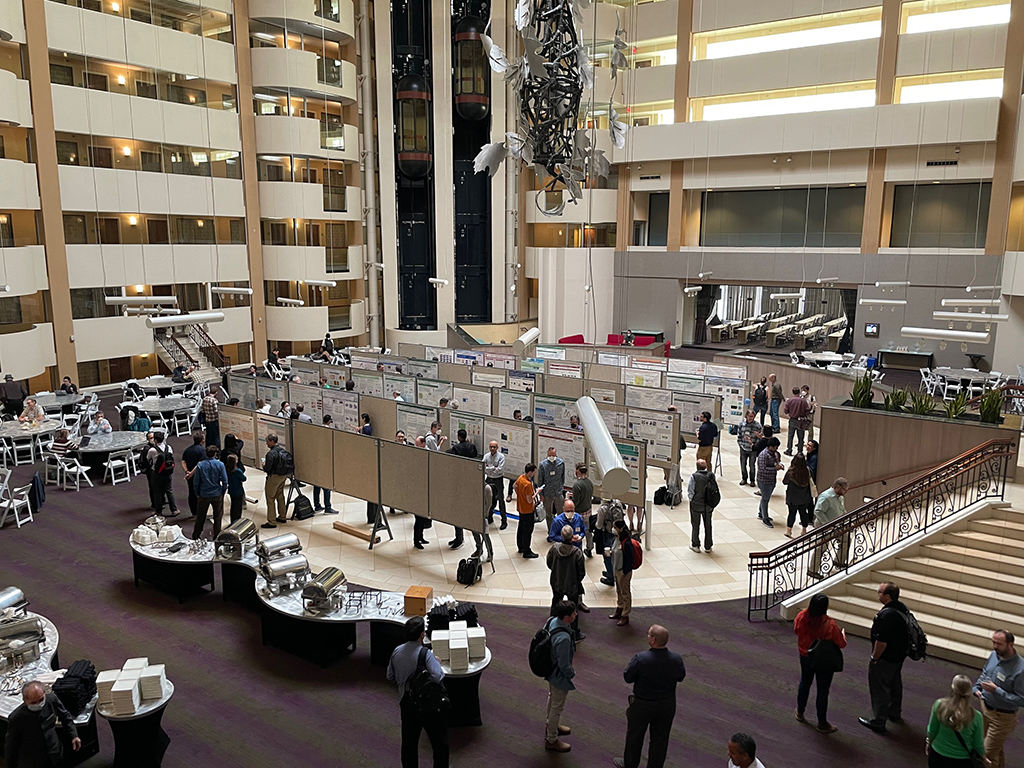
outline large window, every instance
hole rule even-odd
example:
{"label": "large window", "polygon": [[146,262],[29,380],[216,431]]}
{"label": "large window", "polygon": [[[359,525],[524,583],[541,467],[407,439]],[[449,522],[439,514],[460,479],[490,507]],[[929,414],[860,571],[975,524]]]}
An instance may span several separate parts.
{"label": "large window", "polygon": [[109,306],[105,303],[105,296],[121,296],[123,291],[119,288],[85,288],[83,289],[71,289],[70,293],[73,319],[83,319],[116,316],[119,312],[119,308],[113,305]]}
{"label": "large window", "polygon": [[707,246],[732,247],[859,247],[863,223],[864,187],[838,187],[830,188],[717,191],[704,193],[701,227],[701,244]]}
{"label": "large window", "polygon": [[649,198],[648,223],[648,233],[647,246],[666,246],[669,214],[669,193],[650,193]]}
{"label": "large window", "polygon": [[892,223],[890,247],[943,248],[984,248],[985,244],[991,186],[990,182],[976,183],[897,185],[894,191]]}

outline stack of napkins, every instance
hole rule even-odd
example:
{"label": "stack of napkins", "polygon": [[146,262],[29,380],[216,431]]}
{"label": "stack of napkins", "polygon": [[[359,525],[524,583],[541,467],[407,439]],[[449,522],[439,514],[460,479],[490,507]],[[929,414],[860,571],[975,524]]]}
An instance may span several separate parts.
{"label": "stack of napkins", "polygon": [[119,670],[106,670],[98,673],[96,680],[98,699],[98,705],[112,705],[112,700],[111,689],[122,672]]}
{"label": "stack of napkins", "polygon": [[173,542],[182,536],[181,526],[177,525],[171,525],[162,527],[159,534],[159,541],[164,542]]}
{"label": "stack of napkins", "polygon": [[449,627],[449,632],[466,632],[468,628],[467,622],[463,620],[464,621],[456,621],[450,622]]}
{"label": "stack of napkins", "polygon": [[111,690],[112,706],[115,715],[130,715],[136,712],[141,702],[140,679],[138,671],[130,671],[121,675],[113,685]]}
{"label": "stack of napkins", "polygon": [[449,656],[450,654],[449,666],[452,672],[463,672],[468,671],[469,661],[469,645],[467,635],[465,631],[450,631],[449,642]]}
{"label": "stack of napkins", "polygon": [[472,660],[481,660],[485,657],[486,643],[486,633],[484,627],[474,627],[467,630],[469,657]]}
{"label": "stack of napkins", "polygon": [[133,531],[132,538],[133,542],[140,545],[145,546],[153,544],[158,540],[157,535],[151,528],[144,526],[139,526]]}
{"label": "stack of napkins", "polygon": [[431,635],[431,644],[433,653],[440,662],[446,662],[450,659],[449,644],[449,640],[450,634],[449,630],[434,630]]}
{"label": "stack of napkins", "polygon": [[159,699],[163,697],[163,685],[165,678],[165,665],[159,664],[157,665],[151,665],[144,668],[140,677],[141,695],[144,701]]}

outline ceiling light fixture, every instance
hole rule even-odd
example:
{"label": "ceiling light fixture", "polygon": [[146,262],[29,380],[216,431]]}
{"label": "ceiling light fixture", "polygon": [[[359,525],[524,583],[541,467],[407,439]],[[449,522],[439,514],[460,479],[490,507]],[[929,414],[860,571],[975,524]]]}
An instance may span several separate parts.
{"label": "ceiling light fixture", "polygon": [[333,288],[337,286],[337,282],[332,280],[304,280],[307,285],[322,287],[328,287]]}
{"label": "ceiling light fixture", "polygon": [[820,285],[827,283],[834,283],[839,281],[839,277],[826,277],[822,278],[818,277],[815,282]]}
{"label": "ceiling light fixture", "polygon": [[797,299],[802,298],[802,293],[774,293],[769,295],[772,300],[786,300]]}
{"label": "ceiling light fixture", "polygon": [[945,298],[941,300],[942,307],[957,306],[982,307],[997,307],[1001,305],[1001,299],[965,299]]}
{"label": "ceiling light fixture", "polygon": [[223,312],[202,312],[196,313],[158,317],[146,317],[146,325],[150,328],[167,327],[190,324],[221,322],[226,318]]}
{"label": "ceiling light fixture", "polygon": [[862,306],[905,306],[908,301],[901,299],[860,299],[858,303]]}
{"label": "ceiling light fixture", "polygon": [[945,341],[956,341],[967,342],[988,343],[990,339],[990,333],[986,332],[965,331],[935,328],[908,327],[908,326],[901,327],[901,336],[907,338],[930,339]]}
{"label": "ceiling light fixture", "polygon": [[1009,314],[992,314],[977,312],[953,312],[933,311],[933,319],[937,320],[966,321],[999,322],[1004,322],[1009,320]]}
{"label": "ceiling light fixture", "polygon": [[875,287],[888,287],[907,286],[911,285],[909,281],[877,281],[874,283]]}
{"label": "ceiling light fixture", "polygon": [[974,286],[970,285],[965,289],[968,293],[982,291],[987,291],[1000,290],[1002,286],[998,285],[980,286]]}

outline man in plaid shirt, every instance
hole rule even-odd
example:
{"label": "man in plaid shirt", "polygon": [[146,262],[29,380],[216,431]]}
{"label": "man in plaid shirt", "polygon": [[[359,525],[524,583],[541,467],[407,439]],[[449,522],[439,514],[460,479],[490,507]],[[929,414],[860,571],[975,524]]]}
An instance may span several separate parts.
{"label": "man in plaid shirt", "polygon": [[206,433],[206,445],[220,447],[219,416],[219,410],[218,401],[211,392],[206,395],[201,402],[201,407],[203,415]]}
{"label": "man in plaid shirt", "polygon": [[757,457],[754,452],[754,446],[763,435],[763,428],[756,420],[756,411],[748,410],[744,416],[744,421],[736,427],[736,432],[740,456],[740,464],[742,475],[741,485],[748,484],[755,487],[756,481],[756,465]]}

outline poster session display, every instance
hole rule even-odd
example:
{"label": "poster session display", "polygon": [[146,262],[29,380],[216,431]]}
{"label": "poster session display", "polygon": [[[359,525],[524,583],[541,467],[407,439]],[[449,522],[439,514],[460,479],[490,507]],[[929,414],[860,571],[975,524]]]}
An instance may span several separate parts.
{"label": "poster session display", "polygon": [[[586,462],[586,440],[582,432],[551,427],[537,426],[535,434],[535,454],[538,458],[538,467],[547,456],[547,452],[550,447],[555,447],[558,456],[565,462],[565,481],[570,488],[574,481],[574,470],[577,463]],[[543,478],[537,478],[535,485],[543,485]]]}
{"label": "poster session display", "polygon": [[219,411],[220,427],[224,435],[234,434],[237,439],[243,441],[242,454],[243,464],[250,466],[260,466],[257,460],[261,446],[264,451],[266,446],[257,445],[254,411],[237,407],[221,405]]}
{"label": "poster session display", "polygon": [[502,418],[513,419],[515,411],[520,411],[520,416],[526,416],[533,413],[533,397],[531,393],[503,389],[498,391],[498,410],[497,415]]}
{"label": "poster session display", "polygon": [[506,380],[505,372],[495,372],[494,370],[478,369],[473,369],[471,381],[473,385],[491,388],[505,388]]}
{"label": "poster session display", "polygon": [[418,379],[416,382],[416,403],[421,405],[438,406],[441,399],[446,399],[451,400],[453,396],[453,388],[451,383],[425,379]]}
{"label": "poster session display", "polygon": [[228,389],[231,397],[238,399],[241,407],[252,410],[257,398],[257,379],[250,376],[234,375],[228,376]]}
{"label": "poster session display", "polygon": [[576,415],[575,400],[556,396],[534,394],[534,402],[533,417],[536,424],[565,428],[569,427],[571,417]]}
{"label": "poster session display", "polygon": [[490,389],[476,389],[466,386],[455,385],[453,388],[453,401],[458,403],[458,410],[466,410],[478,414],[491,415],[491,396]]}
{"label": "poster session display", "polygon": [[628,424],[626,407],[619,405],[607,403],[596,402],[597,407],[612,437],[620,437],[625,438],[627,434]]}
{"label": "poster session display", "polygon": [[646,445],[647,462],[652,465],[666,468],[677,464],[679,455],[679,413],[648,411],[641,409],[628,409],[627,414],[627,437],[642,442]]}
{"label": "poster session display", "polygon": [[[630,477],[630,489],[626,492],[614,497],[623,503],[639,506],[643,506],[646,502],[646,448],[642,442],[613,436],[613,441],[625,465]],[[591,478],[595,485],[595,494],[604,498],[604,494],[600,477],[595,465],[592,465]],[[596,514],[596,508],[592,513]]]}
{"label": "poster session display", "polygon": [[272,413],[276,414],[283,402],[287,400],[288,396],[287,391],[287,383],[283,381],[276,381],[261,379],[257,381],[257,397],[272,406]]}
{"label": "poster session display", "polygon": [[678,391],[698,393],[704,393],[705,389],[705,378],[701,376],[697,376],[679,373],[668,372],[664,374],[664,388],[674,391]]}
{"label": "poster session display", "polygon": [[488,446],[491,441],[499,442],[499,451],[506,456],[505,471],[505,476],[516,478],[521,475],[527,463],[532,460],[533,438],[533,430],[529,423],[495,418],[491,417],[484,420],[484,444]]}
{"label": "poster session display", "polygon": [[746,381],[747,375],[747,367],[742,365],[738,366],[721,364],[707,363],[705,370],[705,376],[709,377],[720,378],[742,379]]}
{"label": "poster session display", "polygon": [[484,353],[470,350],[454,350],[454,362],[457,364],[471,366],[484,365]]}
{"label": "poster session display", "polygon": [[625,390],[625,405],[632,408],[640,408],[659,411],[666,411],[673,403],[674,393],[670,390],[630,385],[626,385]]}
{"label": "poster session display", "polygon": [[329,365],[321,365],[321,376],[330,388],[344,389],[347,380],[348,372],[348,367]]}
{"label": "poster session display", "polygon": [[353,369],[377,371],[377,355],[372,355],[353,353],[350,354],[350,364]]}
{"label": "poster session display", "polygon": [[583,378],[583,364],[576,362],[569,362],[549,360],[547,367],[547,375],[566,378]]}
{"label": "poster session display", "polygon": [[326,389],[322,395],[322,403],[323,413],[331,415],[335,428],[354,432],[359,430],[360,424],[359,397],[357,393],[342,390]]}
{"label": "poster session display", "polygon": [[355,385],[354,390],[358,393],[375,397],[384,397],[383,384],[383,375],[375,371],[371,372],[370,371],[360,370],[353,366],[351,373],[351,379]]}
{"label": "poster session display", "polygon": [[720,378],[706,377],[705,382],[705,393],[721,396],[722,400],[721,420],[726,424],[738,424],[742,422],[745,406],[745,401],[748,395],[748,382],[744,379]]}
{"label": "poster session display", "polygon": [[705,374],[706,363],[704,362],[686,360],[671,358],[668,362],[668,370],[674,372],[683,373],[691,375],[702,376]]}
{"label": "poster session display", "polygon": [[[437,408],[422,406],[406,403],[398,403],[396,415],[398,430],[404,431],[409,442],[414,442],[415,437],[427,435],[433,422],[437,420]],[[381,434],[382,438],[387,436]]]}
{"label": "poster session display", "polygon": [[484,360],[485,366],[510,370],[516,367],[517,359],[515,355],[492,353],[485,353]]}
{"label": "poster session display", "polygon": [[424,354],[427,360],[435,362],[454,363],[454,351],[448,348],[431,346],[427,345],[424,350]]}
{"label": "poster session display", "polygon": [[384,391],[385,397],[393,397],[396,390],[406,402],[412,403],[416,403],[416,383],[414,379],[403,375],[384,373]]}
{"label": "poster session display", "polygon": [[536,358],[547,360],[566,360],[566,353],[565,348],[554,346],[537,345],[535,349]]}
{"label": "poster session display", "polygon": [[537,390],[537,373],[532,371],[509,370],[507,374],[508,378],[508,389],[517,391],[532,392]]}
{"label": "poster session display", "polygon": [[278,443],[291,453],[290,434],[288,428],[288,419],[255,412],[256,432],[256,442],[262,447],[257,449],[257,454],[261,460],[266,450],[265,441],[268,434],[275,434],[278,438]]}
{"label": "poster session display", "polygon": [[320,378],[320,367],[318,363],[293,357],[289,358],[291,365],[290,372],[290,377],[293,381],[297,376],[300,384],[318,385]]}
{"label": "poster session display", "polygon": [[449,447],[455,444],[458,440],[458,430],[465,430],[467,434],[467,440],[473,444],[481,456],[487,449],[487,445],[484,441],[484,424],[485,420],[483,416],[445,409],[444,414],[448,415],[449,423]]}
{"label": "poster session display", "polygon": [[438,375],[438,366],[437,362],[417,359],[408,359],[404,370],[407,375],[417,378],[437,379]]}
{"label": "poster session display", "polygon": [[620,383],[637,387],[660,387],[662,382],[662,372],[659,370],[653,370],[634,368],[623,368],[620,372]]}

